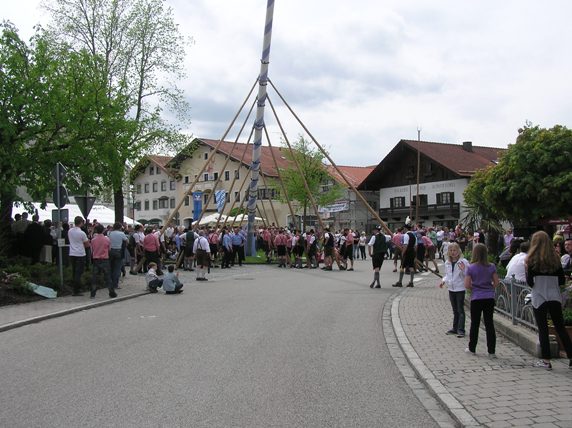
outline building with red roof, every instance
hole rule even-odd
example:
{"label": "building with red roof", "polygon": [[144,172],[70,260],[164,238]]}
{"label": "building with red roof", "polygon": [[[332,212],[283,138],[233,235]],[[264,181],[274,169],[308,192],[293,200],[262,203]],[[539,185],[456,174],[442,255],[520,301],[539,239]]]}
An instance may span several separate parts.
{"label": "building with red roof", "polygon": [[[454,226],[463,218],[463,193],[475,171],[495,165],[498,161],[499,157],[505,150],[497,148],[477,146],[468,141],[461,144],[452,144],[411,140],[401,140],[361,183],[358,188],[362,191],[379,191],[379,215],[392,228],[403,225],[408,216],[414,221],[429,226],[433,225]],[[418,153],[419,155],[419,208],[416,210],[418,165]]]}

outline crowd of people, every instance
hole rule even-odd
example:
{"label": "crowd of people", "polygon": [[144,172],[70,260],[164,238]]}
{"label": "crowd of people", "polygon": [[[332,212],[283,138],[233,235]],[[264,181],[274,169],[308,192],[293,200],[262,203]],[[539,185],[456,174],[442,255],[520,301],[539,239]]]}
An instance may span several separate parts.
{"label": "crowd of people", "polygon": [[[563,305],[566,301],[566,277],[571,278],[572,238],[564,238],[562,232],[557,232],[552,238],[544,231],[537,231],[531,236],[530,241],[515,237],[509,228],[503,236],[504,249],[498,258],[499,263],[507,269],[505,280],[516,280],[531,287],[531,303],[538,330],[539,341],[542,359],[536,362],[535,367],[552,370],[548,323],[548,315],[569,359],[569,368],[572,369],[572,343],[564,327]],[[470,306],[471,321],[469,342],[466,352],[475,356],[481,316],[485,325],[487,349],[490,358],[496,358],[496,336],[493,318],[495,302],[495,289],[499,284],[499,278],[495,264],[490,262],[486,245],[479,243],[473,246],[470,264],[464,257],[459,245],[453,242],[446,250],[445,275],[440,283],[440,287],[447,286],[453,314],[453,326],[445,333],[459,337],[465,337],[465,318],[464,303],[466,289],[471,291]]]}
{"label": "crowd of people", "polygon": [[[305,232],[273,226],[255,228],[256,249],[262,251],[268,264],[276,263],[279,268],[318,269],[325,271],[354,271],[354,260],[371,258],[374,276],[369,288],[380,288],[380,269],[386,259],[391,260],[399,278],[392,286],[402,288],[405,275],[410,277],[406,287],[413,287],[416,272],[430,271],[440,276],[436,258],[444,260],[444,275],[438,286],[448,288],[453,315],[452,327],[445,333],[465,337],[465,315],[464,306],[466,289],[471,291],[470,307],[471,321],[467,353],[475,355],[481,316],[485,325],[488,355],[496,359],[496,337],[493,320],[496,287],[500,284],[495,263],[491,263],[485,242],[488,236],[481,230],[469,234],[459,225],[454,228],[413,225],[408,223],[389,234],[378,225],[369,237],[365,231],[346,229],[332,231],[327,227],[322,231],[311,229]],[[60,227],[49,220],[40,223],[36,214],[30,221],[26,212],[16,215],[12,224],[14,254],[29,258],[32,263],[56,263],[58,258],[58,244],[65,243],[62,262],[72,268],[73,295],[82,295],[81,278],[85,270],[91,267],[90,297],[95,297],[101,277],[110,297],[116,298],[121,275],[126,276],[126,265],[131,275],[144,274],[149,291],[153,293],[160,287],[167,294],[181,294],[183,286],[175,269],[196,271],[196,281],[208,281],[207,274],[211,268],[228,269],[245,261],[246,231],[242,225],[203,226],[190,228],[170,225],[163,230],[158,226],[129,225],[118,223],[105,227],[96,220],[86,222],[82,217],[75,217],[73,225],[64,224]],[[538,328],[542,358],[535,366],[552,369],[548,332],[548,315],[565,348],[572,368],[572,344],[564,328],[562,312],[562,288],[572,269],[572,238],[566,238],[558,231],[552,239],[543,231],[536,232],[529,241],[516,237],[510,228],[501,237],[501,252],[497,257],[498,263],[507,268],[506,278],[528,283],[532,290],[532,305]],[[464,256],[465,251],[471,253],[470,263]]]}

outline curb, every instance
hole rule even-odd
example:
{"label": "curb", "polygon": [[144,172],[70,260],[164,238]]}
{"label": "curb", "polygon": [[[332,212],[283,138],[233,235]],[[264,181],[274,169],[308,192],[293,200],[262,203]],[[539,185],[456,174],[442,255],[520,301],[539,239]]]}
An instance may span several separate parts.
{"label": "curb", "polygon": [[127,300],[149,294],[148,290],[143,292],[135,293],[115,298],[110,298],[110,299],[95,303],[91,303],[82,305],[35,317],[2,325],[0,327],[0,332],[2,332],[21,327],[27,325],[40,322],[49,319],[60,317],[77,312],[111,304]]}
{"label": "curb", "polygon": [[462,426],[472,427],[481,425],[464,407],[453,395],[449,393],[445,387],[433,374],[421,359],[409,341],[402,326],[399,316],[399,304],[403,294],[408,290],[403,290],[393,301],[391,305],[391,321],[396,338],[399,345],[409,363],[422,382],[435,396],[441,404],[455,420]]}

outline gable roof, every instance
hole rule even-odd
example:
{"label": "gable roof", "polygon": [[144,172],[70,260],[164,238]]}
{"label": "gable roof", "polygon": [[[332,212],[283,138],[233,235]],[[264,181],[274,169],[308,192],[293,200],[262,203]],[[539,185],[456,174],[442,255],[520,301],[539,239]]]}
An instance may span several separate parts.
{"label": "gable roof", "polygon": [[169,156],[153,155],[149,155],[148,157],[150,161],[154,162],[156,164],[169,175],[172,175],[172,172],[165,166],[167,165],[169,161],[173,159],[173,157]]}
{"label": "gable roof", "polygon": [[[341,172],[354,187],[358,187],[364,179],[368,177],[370,173],[374,170],[375,166],[368,166],[364,167],[356,166],[348,166],[336,165]],[[340,175],[332,165],[327,165],[326,167],[330,175],[340,184],[345,187],[349,187],[344,179]]]}
{"label": "gable roof", "polygon": [[[461,144],[442,143],[411,140],[400,140],[400,144],[404,144],[409,146],[416,151],[418,146],[421,154],[425,156],[462,177],[471,177],[477,170],[485,168],[497,162],[499,158],[499,153],[504,152],[506,149],[478,146],[474,146],[469,142]],[[464,146],[471,147],[467,150]]]}
{"label": "gable roof", "polygon": [[[272,155],[273,152],[279,169],[288,168],[292,166],[291,162],[286,159],[285,154],[286,149],[279,147],[262,146],[260,156],[260,170],[264,175],[274,177],[278,176]],[[244,156],[242,161],[249,169],[252,162],[252,154],[253,144],[238,143],[223,141],[217,150],[224,155],[230,155],[231,159],[238,161]],[[196,138],[191,144],[197,141],[214,149],[218,144],[220,140],[216,140],[201,138]]]}
{"label": "gable roof", "polygon": [[392,164],[398,159],[404,148],[410,149],[416,151],[419,149],[420,154],[430,159],[460,178],[471,177],[476,171],[487,167],[496,164],[500,155],[507,149],[479,146],[475,146],[470,142],[459,144],[444,143],[412,140],[403,140],[403,138],[360,184],[360,188],[364,190],[380,180],[385,173],[393,173]]}

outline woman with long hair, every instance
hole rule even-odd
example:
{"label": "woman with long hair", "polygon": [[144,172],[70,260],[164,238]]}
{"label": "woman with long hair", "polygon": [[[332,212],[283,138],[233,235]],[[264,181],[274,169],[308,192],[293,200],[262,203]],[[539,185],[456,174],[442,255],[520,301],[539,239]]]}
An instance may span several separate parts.
{"label": "woman with long hair", "polygon": [[478,243],[473,248],[471,260],[471,264],[466,268],[465,277],[465,288],[471,291],[470,315],[471,313],[470,337],[468,348],[464,351],[474,355],[476,352],[481,316],[482,314],[485,326],[487,341],[487,349],[490,358],[496,358],[496,336],[493,318],[495,299],[495,289],[499,283],[499,279],[496,270],[496,266],[488,261],[488,253],[487,248],[484,244]]}
{"label": "woman with long hair", "polygon": [[529,252],[525,262],[527,283],[532,289],[531,297],[533,309],[538,328],[538,333],[542,356],[542,360],[537,361],[533,366],[550,370],[552,370],[547,317],[549,313],[555,329],[563,345],[570,360],[569,366],[572,370],[572,343],[565,329],[562,311],[562,295],[560,287],[565,284],[564,272],[559,258],[554,249],[553,243],[547,233],[543,231],[538,231],[532,235]]}
{"label": "woman with long hair", "polygon": [[453,313],[453,327],[445,333],[449,335],[456,335],[460,338],[465,337],[465,312],[464,308],[465,294],[465,290],[464,281],[466,268],[468,267],[469,263],[463,256],[457,243],[451,243],[448,247],[446,256],[447,260],[445,263],[445,275],[439,285],[441,289],[445,284],[449,291],[449,295]]}

